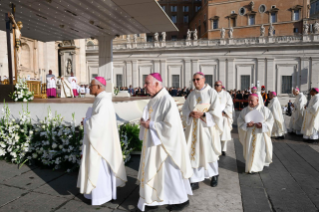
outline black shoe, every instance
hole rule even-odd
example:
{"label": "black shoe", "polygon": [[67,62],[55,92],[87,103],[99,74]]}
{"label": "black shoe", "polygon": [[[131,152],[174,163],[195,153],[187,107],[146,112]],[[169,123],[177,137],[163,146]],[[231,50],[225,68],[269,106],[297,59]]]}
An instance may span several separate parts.
{"label": "black shoe", "polygon": [[217,187],[218,183],[218,179],[219,175],[215,175],[217,176],[213,176],[211,180],[211,187]]}
{"label": "black shoe", "polygon": [[224,151],[222,151],[222,155],[225,156],[226,156],[226,152]]}
{"label": "black shoe", "polygon": [[145,209],[153,210],[151,209],[157,209],[159,207],[157,206],[147,206],[146,204]]}
{"label": "black shoe", "polygon": [[196,183],[191,183],[191,186],[192,190],[196,190],[199,189],[199,183],[198,182]]}
{"label": "black shoe", "polygon": [[285,136],[281,136],[281,137],[278,138],[280,139],[285,139]]}
{"label": "black shoe", "polygon": [[181,204],[168,205],[170,206],[167,207],[168,210],[173,211],[181,211],[188,206],[189,206],[189,200]]}

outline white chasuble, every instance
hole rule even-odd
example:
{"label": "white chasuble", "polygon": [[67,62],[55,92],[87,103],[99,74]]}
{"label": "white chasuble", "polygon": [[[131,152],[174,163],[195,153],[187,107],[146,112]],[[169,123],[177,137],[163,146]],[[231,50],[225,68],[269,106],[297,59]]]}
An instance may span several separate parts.
{"label": "white chasuble", "polygon": [[233,101],[230,95],[227,91],[222,90],[221,92],[217,92],[219,99],[221,107],[221,110],[226,114],[222,117],[223,123],[223,125],[221,137],[221,141],[229,141],[233,138],[231,138],[231,134],[233,119],[234,112]]}
{"label": "white chasuble", "polygon": [[296,98],[293,104],[294,105],[291,118],[290,121],[288,131],[290,132],[294,132],[297,134],[301,134],[302,127],[304,114],[305,108],[306,103],[307,105],[307,100],[303,93],[299,93],[296,97]]}
{"label": "white chasuble", "polygon": [[145,205],[179,204],[186,202],[188,198],[187,194],[193,194],[188,181],[193,173],[191,167],[186,145],[181,119],[176,103],[164,87],[163,89],[152,98],[144,110],[143,119],[146,120],[150,119],[150,129],[146,129],[141,126],[140,131],[140,138],[143,142],[142,152],[138,176],[140,183],[140,188],[139,192],[140,196],[138,206],[143,212]]}
{"label": "white chasuble", "polygon": [[285,135],[286,133],[286,129],[283,115],[281,105],[277,97],[274,97],[270,102],[268,106],[268,107],[272,114],[274,119],[274,122],[271,135],[273,137],[280,137]]}
{"label": "white chasuble", "polygon": [[[245,172],[249,173],[262,171],[264,166],[268,166],[272,161],[273,148],[271,138],[271,133],[273,125],[274,120],[270,110],[263,106],[259,105],[255,108],[247,107],[243,109],[240,113],[237,121],[238,123],[239,140],[243,146],[243,155],[246,162],[245,168]],[[264,120],[260,129],[255,126],[251,127],[247,127],[247,123],[245,121],[245,116],[250,112],[254,110],[259,111],[262,115]]]}
{"label": "white chasuble", "polygon": [[[99,186],[105,186],[102,181],[106,181],[108,177],[112,177],[108,182],[116,185],[117,186],[124,186],[127,179],[124,165],[122,152],[118,132],[114,107],[112,101],[112,94],[103,91],[96,96],[93,106],[90,118],[86,119],[84,125],[85,133],[83,141],[81,166],[79,171],[77,187],[79,187],[82,194],[92,194],[92,203],[93,203],[95,188],[98,192],[100,191]],[[102,168],[105,172],[100,173]],[[95,202],[100,202],[103,200],[98,200]],[[112,190],[112,187],[108,188]]]}
{"label": "white chasuble", "polygon": [[303,124],[302,131],[303,134],[305,139],[310,139],[315,140],[319,138],[319,94],[314,95],[316,96],[312,96],[307,108],[306,107]]}
{"label": "white chasuble", "polygon": [[72,97],[73,99],[74,95],[72,89],[72,87],[70,83],[66,80],[65,79],[64,77],[63,80],[61,78],[61,98],[70,98]]}
{"label": "white chasuble", "polygon": [[77,83],[77,78],[75,77],[69,77],[68,80],[71,85],[73,90],[77,90],[78,86]]}
{"label": "white chasuble", "polygon": [[[222,112],[217,92],[208,85],[206,87],[201,90],[195,90],[189,94],[183,106],[182,113],[187,125],[185,131],[188,150],[189,150],[189,156],[191,160],[191,164],[194,171],[194,177],[191,178],[191,182],[198,182],[204,180],[203,177],[198,178],[198,176],[203,176],[206,178],[213,176],[218,175],[218,171],[211,170],[214,166],[215,168],[221,154],[221,148],[220,137],[223,127],[223,123]],[[198,109],[202,107],[201,112],[205,112],[206,117],[204,118],[196,119],[189,116],[191,112]],[[210,172],[210,176],[205,174]],[[203,106],[207,105],[203,110]],[[208,169],[208,172],[204,171]]]}
{"label": "white chasuble", "polygon": [[52,89],[52,88],[56,89],[56,80],[55,75],[46,75],[46,83],[47,89]]}

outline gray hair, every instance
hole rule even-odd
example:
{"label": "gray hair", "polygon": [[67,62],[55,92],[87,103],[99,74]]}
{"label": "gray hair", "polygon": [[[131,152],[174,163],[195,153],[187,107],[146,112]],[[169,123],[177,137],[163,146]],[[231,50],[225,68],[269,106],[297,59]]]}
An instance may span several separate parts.
{"label": "gray hair", "polygon": [[106,85],[105,87],[102,83],[95,79],[92,79],[95,81],[96,85],[99,85],[104,91],[106,89]]}

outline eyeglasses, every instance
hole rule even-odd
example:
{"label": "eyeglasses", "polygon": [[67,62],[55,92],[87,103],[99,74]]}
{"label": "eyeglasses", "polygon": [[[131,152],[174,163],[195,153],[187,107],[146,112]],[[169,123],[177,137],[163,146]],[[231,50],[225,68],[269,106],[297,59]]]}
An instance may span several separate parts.
{"label": "eyeglasses", "polygon": [[196,78],[192,80],[194,81],[192,82],[199,81],[200,81],[200,78]]}
{"label": "eyeglasses", "polygon": [[213,86],[217,87],[221,86],[221,84],[216,84]]}
{"label": "eyeglasses", "polygon": [[97,86],[98,85],[94,85],[90,84],[89,87]]}

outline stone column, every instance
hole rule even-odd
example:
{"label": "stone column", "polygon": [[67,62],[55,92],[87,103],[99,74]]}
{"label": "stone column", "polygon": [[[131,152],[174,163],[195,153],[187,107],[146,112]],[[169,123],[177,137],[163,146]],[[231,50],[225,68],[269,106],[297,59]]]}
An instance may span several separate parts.
{"label": "stone column", "polygon": [[319,88],[319,57],[312,57],[311,64],[311,87],[315,87]]}
{"label": "stone column", "polygon": [[266,59],[267,61],[267,72],[266,87],[267,91],[269,90],[274,91],[275,89],[275,84],[276,78],[275,73],[274,62],[274,58],[268,58]]}
{"label": "stone column", "polygon": [[191,59],[192,65],[192,73],[191,71],[192,75],[191,73],[192,76],[197,72],[199,71],[199,67],[198,60],[197,59],[193,59],[192,61]]}
{"label": "stone column", "polygon": [[[227,73],[226,77],[227,83],[227,89],[234,89],[235,87],[235,79],[234,81],[235,76],[234,65],[234,60],[233,58],[229,58],[228,60],[227,58]],[[239,89],[238,87],[237,89]]]}
{"label": "stone column", "polygon": [[310,80],[311,82],[309,71],[310,59],[308,58],[301,58],[301,62],[300,83],[300,91],[304,92],[308,92],[310,87]]}
{"label": "stone column", "polygon": [[113,44],[113,38],[108,36],[100,36],[99,38],[98,36],[99,50],[99,76],[103,76],[106,80],[107,82],[107,86],[106,91],[108,92],[112,92],[113,94],[113,80],[114,82],[113,75],[113,48],[112,50]]}
{"label": "stone column", "polygon": [[[265,85],[265,59],[263,58],[257,58],[257,68],[256,75],[257,81],[259,81],[260,82],[260,86]],[[268,88],[265,89],[268,90]]]}
{"label": "stone column", "polygon": [[160,71],[159,71],[162,77],[163,83],[165,87],[168,85],[167,74],[167,61],[165,60],[160,60]]}
{"label": "stone column", "polygon": [[226,61],[223,57],[222,59],[219,59],[218,64],[218,76],[219,78],[216,77],[216,80],[218,80],[222,81],[223,85],[223,87],[224,85],[226,89],[228,89],[227,85],[226,76]]}
{"label": "stone column", "polygon": [[126,67],[126,72],[127,86],[128,86],[132,85],[133,87],[132,72],[132,61],[125,61],[126,66],[125,69]]}
{"label": "stone column", "polygon": [[139,87],[139,80],[138,76],[139,78],[138,67],[138,60],[134,60],[133,62],[132,69],[132,75],[133,85],[134,89],[135,87]]}
{"label": "stone column", "polygon": [[154,72],[155,72],[159,73],[160,71],[160,61],[156,60],[154,60],[153,63],[153,68]]}
{"label": "stone column", "polygon": [[193,85],[192,80],[192,76],[191,61],[189,60],[184,60],[184,73],[185,73],[184,77],[185,75],[184,80],[185,80],[184,83],[185,81],[184,85],[189,88],[190,87]]}

